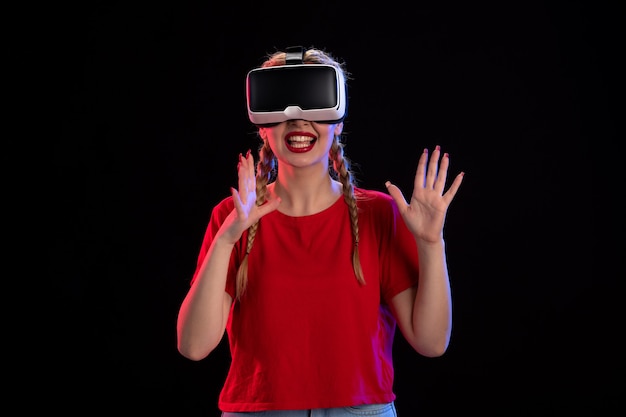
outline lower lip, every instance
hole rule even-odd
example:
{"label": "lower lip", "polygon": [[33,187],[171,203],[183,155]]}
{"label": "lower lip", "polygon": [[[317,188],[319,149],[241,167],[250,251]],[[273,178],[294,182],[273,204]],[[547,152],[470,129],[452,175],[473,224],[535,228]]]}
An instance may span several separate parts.
{"label": "lower lip", "polygon": [[312,143],[308,146],[304,147],[291,147],[287,141],[286,146],[288,149],[290,151],[294,153],[304,153],[310,151],[314,146],[314,142],[310,142]]}

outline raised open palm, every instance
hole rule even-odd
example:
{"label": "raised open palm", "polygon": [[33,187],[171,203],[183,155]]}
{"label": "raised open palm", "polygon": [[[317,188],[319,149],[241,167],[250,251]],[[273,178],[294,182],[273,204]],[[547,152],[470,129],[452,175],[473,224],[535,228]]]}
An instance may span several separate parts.
{"label": "raised open palm", "polygon": [[409,202],[408,203],[400,189],[389,181],[386,184],[389,193],[394,199],[407,226],[417,239],[427,242],[438,242],[442,237],[447,210],[462,182],[464,173],[462,172],[457,175],[448,190],[444,192],[449,164],[449,156],[446,152],[442,155],[438,145],[429,160],[429,151],[425,149],[420,157],[414,182],[414,188]]}

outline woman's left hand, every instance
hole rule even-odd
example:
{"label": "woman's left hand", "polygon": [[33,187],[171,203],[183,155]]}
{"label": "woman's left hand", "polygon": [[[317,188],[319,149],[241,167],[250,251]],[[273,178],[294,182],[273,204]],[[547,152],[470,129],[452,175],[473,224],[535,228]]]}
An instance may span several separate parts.
{"label": "woman's left hand", "polygon": [[[463,179],[464,173],[460,173],[456,176],[449,189],[444,193],[445,186],[449,164],[449,156],[446,152],[442,155],[438,145],[429,160],[429,151],[425,148],[419,160],[414,183],[414,188],[409,204],[405,199],[400,189],[388,181],[385,184],[389,193],[395,201],[403,218],[405,223],[417,240],[426,243],[435,243],[440,242],[443,236],[443,231],[446,214],[449,206],[460,186]],[[441,155],[441,162],[438,161]]]}

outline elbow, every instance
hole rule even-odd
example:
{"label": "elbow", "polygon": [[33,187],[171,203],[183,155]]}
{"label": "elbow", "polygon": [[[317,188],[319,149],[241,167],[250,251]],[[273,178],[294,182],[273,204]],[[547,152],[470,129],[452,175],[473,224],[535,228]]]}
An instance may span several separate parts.
{"label": "elbow", "polygon": [[413,339],[411,343],[412,346],[416,352],[425,357],[432,358],[440,357],[444,355],[449,345],[449,337],[446,337],[422,339],[418,338]]}
{"label": "elbow", "polygon": [[180,317],[177,326],[177,350],[182,356],[193,361],[199,361],[207,357],[219,344],[224,334],[225,329],[212,329],[211,327],[192,325],[193,323],[184,322]]}
{"label": "elbow", "polygon": [[204,354],[200,352],[195,352],[179,349],[179,353],[184,357],[190,360],[195,361],[199,361],[207,357],[208,355],[209,354]]}
{"label": "elbow", "polygon": [[222,337],[207,337],[207,333],[200,337],[194,337],[190,331],[186,331],[181,327],[179,330],[177,340],[177,350],[184,357],[193,361],[199,361],[207,357],[218,345]]}
{"label": "elbow", "polygon": [[184,357],[193,361],[199,361],[207,357],[216,347],[218,343],[207,345],[203,345],[201,346],[190,343],[184,343],[179,341],[177,348],[179,353]]}
{"label": "elbow", "polygon": [[425,357],[431,358],[435,358],[443,356],[447,350],[447,344],[433,344],[426,346],[418,346],[414,347],[416,351],[420,354]]}

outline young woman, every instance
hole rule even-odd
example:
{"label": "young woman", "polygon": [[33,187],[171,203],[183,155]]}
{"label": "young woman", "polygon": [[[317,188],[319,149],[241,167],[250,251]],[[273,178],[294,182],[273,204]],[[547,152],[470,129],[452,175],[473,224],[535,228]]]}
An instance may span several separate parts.
{"label": "young woman", "polygon": [[[238,161],[238,187],[214,207],[199,254],[197,268],[180,309],[177,327],[179,353],[194,361],[202,360],[216,347],[227,331],[232,362],[217,404],[223,416],[303,417],[308,416],[395,416],[392,357],[392,344],[396,327],[418,353],[427,357],[442,356],[448,347],[452,323],[451,298],[443,231],[447,210],[461,184],[464,173],[459,173],[445,191],[449,157],[437,147],[431,153],[425,148],[418,161],[413,193],[408,203],[395,185],[386,182],[387,193],[356,187],[343,147],[342,133],[345,108],[340,109],[335,120],[324,120],[328,113],[307,112],[304,105],[295,107],[301,119],[288,112],[265,119],[250,112],[251,121],[257,125],[261,144],[256,164],[250,151]],[[254,82],[277,83],[283,74],[290,83],[308,82],[308,69],[335,72],[342,83],[348,77],[343,64],[324,51],[312,48],[301,52],[302,79],[278,72]],[[292,51],[272,53],[260,68],[294,70]],[[345,85],[339,85],[338,95],[346,102]],[[278,85],[261,85],[275,92]]]}

